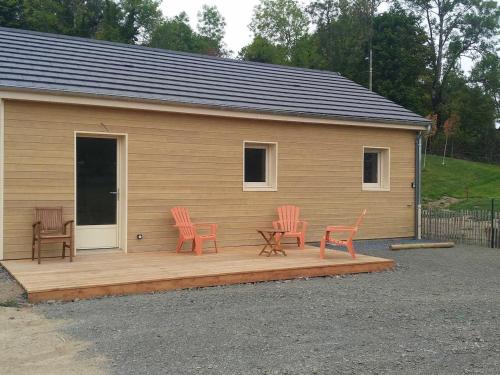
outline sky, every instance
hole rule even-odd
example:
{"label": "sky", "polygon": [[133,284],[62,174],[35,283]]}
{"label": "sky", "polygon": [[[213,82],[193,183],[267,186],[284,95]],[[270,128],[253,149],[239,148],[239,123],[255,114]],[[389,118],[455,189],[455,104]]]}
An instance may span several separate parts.
{"label": "sky", "polygon": [[219,10],[226,20],[226,32],[225,41],[229,49],[233,51],[233,55],[237,55],[240,49],[251,41],[252,35],[248,27],[252,17],[254,6],[259,3],[259,0],[163,0],[161,7],[162,11],[165,16],[171,17],[176,15],[183,11],[187,13],[189,17],[191,25],[195,28],[197,23],[197,14],[202,8],[203,4],[212,5],[216,5]]}
{"label": "sky", "polygon": [[[172,17],[184,11],[188,14],[192,27],[196,30],[197,18],[197,14],[202,8],[204,4],[217,6],[226,21],[226,34],[224,40],[233,56],[237,56],[242,47],[250,43],[252,39],[252,34],[248,28],[250,22],[253,14],[253,9],[259,2],[259,0],[163,0],[161,7],[163,14],[168,17]],[[462,61],[462,69],[469,72],[472,66],[471,60],[465,57]],[[388,8],[388,4],[383,2],[377,11],[384,11]],[[312,0],[301,0],[300,4],[307,5]]]}

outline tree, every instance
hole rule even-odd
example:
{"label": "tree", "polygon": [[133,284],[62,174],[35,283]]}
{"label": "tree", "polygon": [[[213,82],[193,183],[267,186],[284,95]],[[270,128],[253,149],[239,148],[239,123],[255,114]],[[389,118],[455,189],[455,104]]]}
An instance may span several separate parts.
{"label": "tree", "polygon": [[424,134],[425,141],[424,148],[423,168],[424,170],[426,166],[426,162],[427,152],[429,148],[429,145],[432,140],[432,138],[436,135],[437,129],[437,115],[435,114],[428,114],[425,118],[431,121],[431,124],[427,131]]}
{"label": "tree", "polygon": [[[207,20],[207,22],[203,22],[204,31],[204,35],[199,34],[193,30],[189,23],[189,19],[186,13],[183,12],[172,18],[166,19],[153,31],[149,45],[154,47],[187,52],[215,55],[221,55],[225,54],[223,39],[223,28],[221,23],[217,22],[218,27],[216,29],[214,20]],[[214,22],[210,26],[208,22]]]}
{"label": "tree", "polygon": [[492,43],[492,39],[499,30],[499,19],[500,11],[495,1],[485,0],[405,0],[406,4],[420,15],[427,31],[427,43],[430,47],[432,52],[431,67],[432,71],[431,102],[433,112],[438,115],[438,128],[444,123],[443,112],[443,88],[450,75],[460,62],[460,58],[466,55],[472,55],[479,52]]}
{"label": "tree", "polygon": [[0,0],[0,26],[7,27],[21,28],[24,27],[24,21],[23,0]]}
{"label": "tree", "polygon": [[47,0],[43,1],[37,0],[25,0],[23,5],[23,17],[25,21],[24,26],[29,29],[43,32],[60,33],[62,34],[65,28],[63,22],[61,22],[61,17],[63,5],[55,0]]}
{"label": "tree", "polygon": [[307,9],[316,28],[315,34],[319,41],[319,52],[323,57],[326,65],[326,69],[338,72],[350,79],[367,87],[369,86],[369,55],[371,43],[372,23],[377,2],[370,0],[343,0],[336,2],[332,0],[318,0],[311,3]]}
{"label": "tree", "polygon": [[170,19],[165,19],[153,32],[151,37],[150,46],[160,48],[188,52],[199,52],[199,47],[195,33],[189,23],[189,19],[186,13],[184,12]]}
{"label": "tree", "polygon": [[449,117],[444,121],[443,130],[443,131],[445,135],[445,144],[443,154],[442,165],[445,165],[445,160],[449,138],[453,136],[456,132],[460,122],[459,116],[455,113],[451,113]]}
{"label": "tree", "polygon": [[426,43],[426,34],[415,15],[407,13],[402,8],[395,6],[387,12],[377,15],[374,20],[373,53],[374,59],[373,68],[373,87],[376,92],[417,113],[424,115],[431,111],[429,89],[430,76],[428,68],[432,53]]}
{"label": "tree", "polygon": [[286,56],[290,59],[292,55],[294,47],[301,38],[305,36],[308,30],[309,22],[307,16],[296,0],[262,0],[254,9],[253,17],[249,27],[255,35],[267,40],[277,46],[284,48],[286,52]]}
{"label": "tree", "polygon": [[244,60],[252,61],[256,62],[276,64],[284,65],[287,63],[286,52],[283,47],[277,46],[261,36],[257,35],[251,43],[243,48],[239,53],[239,57]]}
{"label": "tree", "polygon": [[105,0],[104,4],[102,20],[99,24],[95,35],[96,39],[111,41],[116,42],[126,42],[126,41],[122,32],[122,28],[121,24],[123,17],[123,13],[120,7],[117,3],[112,0]]}
{"label": "tree", "polygon": [[229,54],[225,47],[223,40],[224,39],[226,22],[224,18],[219,11],[216,6],[203,5],[202,11],[198,12],[198,22],[197,27],[199,36],[205,39],[206,44],[211,46],[213,50],[211,54],[219,56],[224,56]]}
{"label": "tree", "polygon": [[[133,44],[147,42],[152,31],[159,22],[162,16],[159,8],[160,0],[25,0],[16,2],[12,0],[0,0],[14,6],[6,13],[0,7],[0,25],[28,28],[32,30],[85,37],[96,38]],[[2,13],[14,21],[9,24],[2,20]]]}
{"label": "tree", "polygon": [[318,48],[325,61],[325,68],[329,70],[336,71],[334,67],[336,63],[336,50],[337,44],[335,40],[336,32],[335,24],[340,14],[340,8],[337,0],[317,0],[310,3],[306,10],[310,16],[312,22],[316,27],[315,35],[316,35],[319,42]]}
{"label": "tree", "polygon": [[483,55],[482,59],[475,65],[471,72],[470,81],[480,85],[486,94],[490,95],[495,100],[497,116],[497,120],[500,120],[500,57],[493,51],[489,51]]}
{"label": "tree", "polygon": [[22,27],[34,30],[69,35],[85,37],[93,37],[97,30],[103,14],[104,0],[24,0],[22,3],[22,13],[21,17],[23,21],[22,25],[15,27]]}
{"label": "tree", "polygon": [[313,69],[321,69],[326,70],[326,63],[325,59],[323,55],[319,53],[320,49],[320,40],[316,34],[309,35],[309,34],[299,39],[294,47],[292,51],[292,55],[290,59],[289,64],[293,66],[308,68]]}
{"label": "tree", "polygon": [[443,107],[442,111],[443,131],[437,135],[431,149],[433,153],[440,153],[444,148],[446,141],[446,136],[444,130],[444,125],[451,115],[455,114],[459,119],[460,123],[452,138],[452,147],[454,156],[468,159],[492,162],[500,162],[500,138],[495,127],[496,111],[494,98],[485,92],[481,85],[473,83],[462,73],[453,72],[449,76],[443,88]]}
{"label": "tree", "polygon": [[124,19],[122,25],[122,30],[124,41],[130,44],[134,44],[138,42],[142,44],[148,44],[151,34],[159,24],[162,18],[162,14],[159,8],[161,1],[159,0],[120,0],[119,4],[123,14]]}
{"label": "tree", "polygon": [[67,14],[66,22],[68,29],[65,33],[72,35],[84,37],[94,37],[96,33],[103,16],[104,4],[104,0],[73,0],[65,2],[67,5],[64,10],[63,17],[64,19]]}

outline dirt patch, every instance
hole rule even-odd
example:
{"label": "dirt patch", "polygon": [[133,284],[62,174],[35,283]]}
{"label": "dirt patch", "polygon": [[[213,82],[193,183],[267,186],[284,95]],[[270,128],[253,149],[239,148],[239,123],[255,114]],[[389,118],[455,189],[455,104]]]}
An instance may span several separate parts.
{"label": "dirt patch", "polygon": [[38,374],[65,375],[95,375],[105,374],[104,369],[106,362],[102,357],[84,358],[78,354],[88,348],[88,344],[69,338],[59,332],[64,321],[50,320],[34,313],[30,307],[18,308],[12,308],[0,307],[0,373],[14,375]]}
{"label": "dirt patch", "polygon": [[438,199],[438,200],[425,202],[425,206],[429,207],[430,208],[447,208],[452,205],[459,203],[462,200],[460,199],[452,197],[444,196],[442,198]]}
{"label": "dirt patch", "polygon": [[60,332],[66,321],[58,320],[50,320],[33,312],[31,306],[27,303],[24,291],[20,286],[7,272],[4,268],[0,266],[0,373],[14,375],[38,374],[65,375],[97,375],[104,374],[105,362],[102,356],[86,359],[78,354],[88,348],[88,344],[67,337]]}

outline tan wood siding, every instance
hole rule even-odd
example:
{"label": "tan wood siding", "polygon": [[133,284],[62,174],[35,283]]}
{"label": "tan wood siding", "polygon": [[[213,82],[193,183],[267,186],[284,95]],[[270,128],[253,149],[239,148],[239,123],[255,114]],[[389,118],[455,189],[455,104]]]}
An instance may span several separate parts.
{"label": "tan wood siding", "polygon": [[[275,217],[275,207],[288,202],[302,207],[301,217],[310,223],[306,241],[319,241],[326,224],[345,224],[353,222],[364,207],[369,208],[367,217],[358,238],[406,237],[414,234],[414,192],[411,186],[414,176],[414,131],[408,130],[289,123],[242,119],[235,119],[59,104],[38,103],[8,100],[5,104],[5,259],[30,257],[31,226],[34,206],[63,205],[68,219],[72,218],[74,209],[74,131],[128,133],[128,252],[174,249],[177,233],[171,226],[170,208],[179,205],[189,207],[193,220],[219,223],[219,241],[222,247],[261,243],[254,227],[268,226]],[[242,146],[244,141],[278,142],[278,192],[243,192],[242,187]],[[390,192],[361,191],[361,181],[363,146],[390,147]],[[144,233],[144,240],[136,240],[136,233]]]}

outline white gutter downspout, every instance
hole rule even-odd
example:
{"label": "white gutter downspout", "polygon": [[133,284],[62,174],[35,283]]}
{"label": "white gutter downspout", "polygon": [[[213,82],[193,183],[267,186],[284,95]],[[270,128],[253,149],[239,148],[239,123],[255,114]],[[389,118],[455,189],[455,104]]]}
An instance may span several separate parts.
{"label": "white gutter downspout", "polygon": [[415,238],[419,241],[422,237],[421,216],[421,178],[422,142],[422,131],[419,131],[416,136],[415,151]]}
{"label": "white gutter downspout", "polygon": [[4,260],[4,133],[5,117],[4,100],[0,97],[0,260]]}

